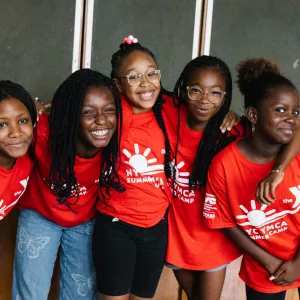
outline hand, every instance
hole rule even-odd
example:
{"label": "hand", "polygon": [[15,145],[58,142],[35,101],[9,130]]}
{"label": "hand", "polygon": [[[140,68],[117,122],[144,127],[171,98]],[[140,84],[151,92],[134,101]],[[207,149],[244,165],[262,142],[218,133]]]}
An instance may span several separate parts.
{"label": "hand", "polygon": [[283,176],[281,172],[272,172],[263,180],[259,183],[256,192],[256,197],[257,201],[261,204],[269,205],[273,203],[276,199],[275,191],[276,187],[280,184],[283,179]]}
{"label": "hand", "polygon": [[234,112],[230,111],[225,117],[223,120],[222,125],[221,123],[220,129],[222,133],[225,133],[226,129],[228,131],[231,131],[232,127],[233,127],[239,123],[240,121],[240,117]]}
{"label": "hand", "polygon": [[268,260],[267,264],[263,266],[266,268],[270,275],[274,275],[272,274],[275,273],[284,262],[284,261],[274,256],[271,256],[270,254],[270,258]]}
{"label": "hand", "polygon": [[47,104],[44,104],[40,98],[36,97],[34,98],[33,98],[36,108],[38,114],[37,115],[37,122],[39,119],[39,115],[43,114],[44,113],[48,113],[51,107],[51,103]]}
{"label": "hand", "polygon": [[299,263],[297,264],[294,260],[290,260],[285,262],[274,272],[270,278],[273,282],[279,285],[285,286],[293,284],[298,278],[300,273],[299,268]]}

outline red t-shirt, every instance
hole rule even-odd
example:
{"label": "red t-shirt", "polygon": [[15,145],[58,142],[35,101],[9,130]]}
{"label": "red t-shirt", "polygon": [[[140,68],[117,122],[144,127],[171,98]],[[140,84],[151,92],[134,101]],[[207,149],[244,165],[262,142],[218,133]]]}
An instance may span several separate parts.
{"label": "red t-shirt", "polygon": [[152,110],[141,114],[132,114],[132,109],[124,98],[122,98],[123,120],[122,138],[120,147],[121,163],[118,173],[123,184],[125,184],[126,189],[124,193],[119,193],[115,191],[111,191],[109,199],[106,204],[101,201],[97,201],[97,208],[99,212],[107,214],[134,225],[147,228],[155,225],[162,219],[171,200],[171,194],[167,185],[166,178],[164,171],[164,153],[165,145],[164,136],[159,126]]}
{"label": "red t-shirt", "polygon": [[[47,179],[49,173],[51,161],[51,154],[48,149],[48,140],[49,134],[48,119],[48,115],[41,115],[38,124],[38,136],[36,146],[35,155],[38,167],[34,168],[31,174],[27,189],[19,203],[20,209],[31,209],[35,210],[51,221],[61,226],[68,227],[73,227],[89,220],[94,217],[96,211],[95,206],[99,183],[99,179],[101,159],[101,153],[97,154],[94,158],[87,159],[76,157],[75,165],[74,169],[79,187],[79,195],[78,202],[70,207],[77,213],[70,210],[66,205],[58,204],[57,197],[51,193]],[[78,197],[68,198],[69,203],[75,203]]]}
{"label": "red t-shirt", "polygon": [[[204,131],[192,131],[187,125],[187,109],[183,104],[180,109],[180,125],[176,172],[177,176],[174,183],[169,185],[174,189],[175,196],[169,211],[169,227],[168,244],[166,256],[166,261],[181,268],[193,270],[206,270],[214,268],[230,262],[240,255],[240,251],[221,231],[208,229],[203,226],[201,218],[204,199],[204,191],[198,187],[194,190],[190,190],[189,185],[189,177],[193,167],[197,149]],[[168,100],[169,106],[165,115],[168,120],[166,123],[169,129],[168,134],[174,127],[171,123],[177,123],[177,119],[171,119],[176,113],[170,114],[172,102]],[[170,137],[176,138],[176,134],[169,134]]]}
{"label": "red t-shirt", "polygon": [[[285,261],[293,258],[299,245],[300,231],[300,162],[300,154],[294,159],[286,170],[283,182],[276,188],[276,201],[270,206],[262,205],[257,202],[255,195],[257,184],[268,175],[274,163],[258,164],[249,161],[239,150],[236,143],[232,143],[214,158],[209,172],[204,209],[204,224],[210,228],[228,228],[238,226],[242,230],[259,245],[269,253]],[[286,287],[277,285],[268,279],[270,275],[259,263],[246,253],[244,253],[240,275],[247,285],[258,291],[266,293],[276,293],[288,289],[300,286],[300,278],[292,285]]]}
{"label": "red t-shirt", "polygon": [[29,176],[33,166],[31,160],[28,155],[24,155],[26,156],[21,157],[16,160],[15,164],[11,170],[7,170],[0,167],[0,220],[2,220],[17,203],[20,198],[25,191],[28,182]]}

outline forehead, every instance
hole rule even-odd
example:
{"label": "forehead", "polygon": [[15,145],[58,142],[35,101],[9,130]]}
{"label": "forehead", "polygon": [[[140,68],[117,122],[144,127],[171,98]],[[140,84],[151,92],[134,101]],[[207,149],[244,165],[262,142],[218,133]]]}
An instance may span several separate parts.
{"label": "forehead", "polygon": [[90,86],[87,90],[84,100],[84,101],[83,105],[99,104],[103,104],[105,105],[111,102],[114,102],[114,96],[112,92],[108,87],[102,86]]}
{"label": "forehead", "polygon": [[288,105],[295,106],[295,107],[299,106],[299,96],[297,92],[294,88],[287,86],[282,85],[274,88],[270,88],[268,91],[268,97],[265,99],[269,101],[263,101],[268,105],[273,104],[271,103],[276,102]]}
{"label": "forehead", "polygon": [[127,71],[134,70],[139,71],[139,70],[143,71],[147,70],[152,67],[157,68],[157,65],[153,58],[148,54],[144,52],[138,51],[134,51],[122,59],[122,60],[119,67],[119,71]]}
{"label": "forehead", "polygon": [[5,114],[9,114],[12,116],[16,114],[26,113],[30,113],[29,112],[27,108],[19,99],[12,97],[0,101],[0,116]]}
{"label": "forehead", "polygon": [[221,71],[216,69],[204,68],[198,68],[196,69],[192,69],[187,75],[186,80],[186,84],[189,85],[198,85],[206,87],[217,85],[218,85],[225,89],[226,87],[226,83],[225,78]]}

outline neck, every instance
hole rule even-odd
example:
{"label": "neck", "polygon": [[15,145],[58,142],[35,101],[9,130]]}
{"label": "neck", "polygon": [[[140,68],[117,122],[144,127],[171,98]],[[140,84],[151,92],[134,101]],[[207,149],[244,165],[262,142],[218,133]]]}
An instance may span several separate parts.
{"label": "neck", "polygon": [[0,159],[0,166],[5,169],[7,170],[11,170],[13,167],[17,159],[5,156],[2,156],[1,154]]}
{"label": "neck", "polygon": [[83,142],[77,141],[76,150],[76,155],[81,158],[85,158],[87,159],[95,157],[99,152],[100,152],[101,148],[93,147],[89,144],[87,144]]}
{"label": "neck", "polygon": [[268,163],[274,160],[278,155],[280,151],[282,146],[281,144],[277,144],[271,143],[264,137],[257,134],[255,134],[255,135],[242,140],[240,144],[242,152],[244,152],[245,156],[255,163],[261,163],[259,164]]}
{"label": "neck", "polygon": [[187,125],[191,130],[196,131],[204,131],[208,122],[209,121],[201,122],[200,122],[196,120],[190,115],[188,115],[187,120]]}

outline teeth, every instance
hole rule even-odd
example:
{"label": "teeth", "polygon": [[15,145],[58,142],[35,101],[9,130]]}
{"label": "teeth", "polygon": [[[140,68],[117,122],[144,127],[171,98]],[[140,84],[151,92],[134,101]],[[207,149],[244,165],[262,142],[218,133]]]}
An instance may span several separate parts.
{"label": "teeth", "polygon": [[142,99],[145,100],[151,99],[153,96],[153,92],[148,92],[144,93],[141,93],[139,94]]}
{"label": "teeth", "polygon": [[100,130],[98,131],[92,131],[92,133],[98,136],[102,136],[108,133],[108,130]]}

